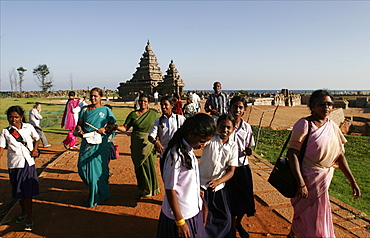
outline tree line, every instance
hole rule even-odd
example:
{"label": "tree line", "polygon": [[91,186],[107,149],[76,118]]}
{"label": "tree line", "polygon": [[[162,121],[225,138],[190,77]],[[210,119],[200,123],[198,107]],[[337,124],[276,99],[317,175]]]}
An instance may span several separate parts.
{"label": "tree line", "polygon": [[[36,77],[35,81],[44,93],[52,89],[53,85],[53,77],[49,68],[46,64],[40,64],[33,69],[32,74]],[[28,70],[21,66],[16,69],[14,67],[9,73],[9,82],[10,80],[11,91],[17,91],[19,88],[19,91],[23,91],[23,85],[25,73]]]}

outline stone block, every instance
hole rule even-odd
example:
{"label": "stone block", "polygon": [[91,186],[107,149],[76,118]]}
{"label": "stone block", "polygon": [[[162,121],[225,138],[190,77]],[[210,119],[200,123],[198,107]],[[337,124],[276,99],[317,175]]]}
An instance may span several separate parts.
{"label": "stone block", "polygon": [[362,219],[354,219],[350,220],[350,221],[356,224],[361,227],[369,227],[370,229],[370,223]]}
{"label": "stone block", "polygon": [[342,108],[338,108],[340,109],[333,110],[330,114],[328,118],[332,120],[339,126],[343,123],[345,119],[343,110]]}
{"label": "stone block", "polygon": [[266,181],[260,182],[256,182],[255,180],[253,184],[254,186],[254,190],[255,192],[268,191],[276,191],[276,189],[268,183]]}
{"label": "stone block", "polygon": [[264,202],[268,206],[280,205],[287,204],[285,205],[290,205],[290,199],[286,198],[279,193],[280,192],[274,191],[276,192],[272,192],[262,193],[256,194],[256,198],[257,197]]}
{"label": "stone block", "polygon": [[339,210],[332,212],[343,218],[347,219],[351,219],[355,218],[355,215],[352,213],[346,210],[345,210],[341,209],[343,210]]}
{"label": "stone block", "polygon": [[350,232],[352,232],[352,233],[358,237],[365,238],[370,238],[370,231],[368,230],[355,230]]}
{"label": "stone block", "polygon": [[289,222],[291,223],[293,219],[294,212],[294,208],[292,206],[288,206],[290,207],[277,208],[273,210]]}
{"label": "stone block", "polygon": [[262,182],[262,181],[266,182],[266,179],[260,176],[255,173],[252,173],[252,176],[253,182]]}
{"label": "stone block", "polygon": [[334,226],[334,231],[336,238],[347,238],[352,237],[349,232],[347,234],[347,231],[341,228],[337,227]]}
{"label": "stone block", "polygon": [[336,204],[341,207],[351,212],[352,213],[357,215],[361,217],[365,217],[367,216],[366,213],[363,212],[343,202],[333,197],[330,197],[331,204],[335,203]]}
{"label": "stone block", "polygon": [[332,219],[334,223],[338,221],[342,220],[344,219],[334,213],[332,213]]}
{"label": "stone block", "polygon": [[334,211],[342,209],[341,208],[341,207],[334,203],[331,203],[330,206],[331,206],[331,210]]}
{"label": "stone block", "polygon": [[350,230],[355,229],[360,227],[356,224],[350,221],[342,221],[340,222],[334,223],[345,229]]}
{"label": "stone block", "polygon": [[270,175],[271,174],[263,171],[260,172],[257,173],[257,174],[262,177],[265,178],[266,178],[266,181]]}

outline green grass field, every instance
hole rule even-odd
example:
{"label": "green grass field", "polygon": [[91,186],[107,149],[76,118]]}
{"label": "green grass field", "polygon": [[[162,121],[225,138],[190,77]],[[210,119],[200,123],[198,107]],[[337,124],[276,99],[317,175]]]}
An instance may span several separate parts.
{"label": "green grass field", "polygon": [[[346,152],[346,158],[362,192],[362,198],[355,200],[353,197],[348,181],[339,169],[336,170],[329,191],[330,195],[370,215],[370,194],[366,191],[370,191],[370,178],[369,174],[370,168],[370,137],[352,136],[346,136],[348,142],[345,146]],[[279,130],[275,131],[267,128],[262,128],[256,152],[264,155],[263,158],[274,164],[289,133],[287,130]],[[253,126],[252,127],[256,136],[258,128]]]}

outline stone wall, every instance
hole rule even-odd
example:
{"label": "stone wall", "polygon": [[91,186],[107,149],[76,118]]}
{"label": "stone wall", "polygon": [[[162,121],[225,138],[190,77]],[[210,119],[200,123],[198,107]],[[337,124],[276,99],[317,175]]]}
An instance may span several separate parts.
{"label": "stone wall", "polygon": [[356,107],[359,108],[363,108],[368,107],[368,105],[369,101],[367,97],[362,97],[360,98],[356,98]]}
{"label": "stone wall", "polygon": [[336,109],[331,112],[329,116],[329,119],[333,120],[338,126],[340,126],[344,123],[345,119],[344,113],[342,108],[338,108],[340,109]]}
{"label": "stone wall", "polygon": [[[90,90],[59,90],[57,91],[50,91],[46,92],[40,91],[14,91],[0,92],[0,97],[3,98],[24,98],[45,97],[51,97],[49,98],[58,97],[68,97],[68,93],[71,91],[74,91],[78,97],[85,97],[83,96],[89,97],[89,94]],[[116,91],[110,90],[103,90],[104,94],[104,96],[111,96],[116,93]]]}
{"label": "stone wall", "polygon": [[349,102],[345,99],[340,99],[338,100],[334,100],[334,107],[337,108],[348,109],[349,105]]}

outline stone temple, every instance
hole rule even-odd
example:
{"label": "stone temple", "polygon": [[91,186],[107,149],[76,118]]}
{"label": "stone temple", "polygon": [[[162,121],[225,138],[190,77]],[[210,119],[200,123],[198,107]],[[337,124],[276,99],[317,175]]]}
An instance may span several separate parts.
{"label": "stone temple", "polygon": [[136,71],[131,79],[125,82],[121,82],[118,88],[119,93],[120,97],[124,100],[132,100],[136,97],[138,92],[141,90],[145,93],[152,96],[155,91],[158,91],[159,95],[163,96],[176,94],[183,95],[184,93],[184,82],[181,78],[175,65],[172,59],[166,72],[166,75],[163,76],[156,57],[153,51],[149,41],[148,41],[139,63],[139,67],[136,68]]}

